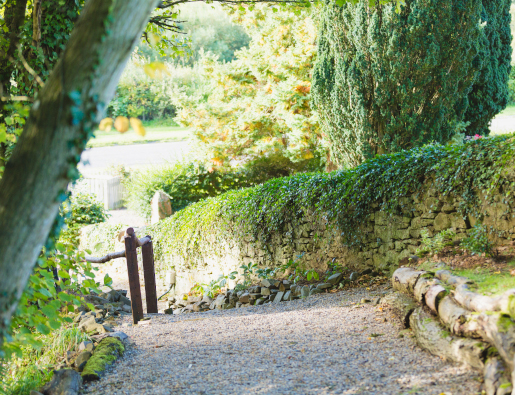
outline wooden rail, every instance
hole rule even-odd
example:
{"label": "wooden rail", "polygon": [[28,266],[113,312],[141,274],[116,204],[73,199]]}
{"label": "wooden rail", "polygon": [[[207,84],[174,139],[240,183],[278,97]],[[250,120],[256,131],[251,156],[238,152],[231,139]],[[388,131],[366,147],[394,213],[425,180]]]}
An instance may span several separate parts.
{"label": "wooden rail", "polygon": [[127,262],[127,268],[130,292],[131,305],[134,325],[136,324],[144,317],[143,312],[140,281],[138,268],[137,251],[138,246],[142,248],[143,268],[147,306],[147,313],[157,313],[158,311],[153,248],[152,241],[150,236],[146,236],[140,239],[136,237],[134,229],[131,227],[127,229],[124,240],[126,250],[110,253],[102,257],[85,256],[85,260],[92,263],[105,263],[113,259],[125,257]]}

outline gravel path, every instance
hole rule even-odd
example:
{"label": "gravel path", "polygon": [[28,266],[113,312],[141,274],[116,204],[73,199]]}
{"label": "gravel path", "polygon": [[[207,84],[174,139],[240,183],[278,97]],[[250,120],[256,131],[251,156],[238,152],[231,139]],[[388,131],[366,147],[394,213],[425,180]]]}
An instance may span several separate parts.
{"label": "gravel path", "polygon": [[354,304],[362,299],[381,295],[381,290],[374,291],[358,288],[337,293],[315,295],[307,299],[229,310],[171,316],[153,315],[149,325],[130,326],[130,317],[126,316],[119,329],[128,334],[132,343],[127,352],[99,382],[88,384],[84,390],[86,394],[332,394],[423,394],[468,395],[481,393],[478,373],[443,361],[418,348],[407,330],[402,338],[399,327],[388,314],[369,304],[356,308]]}

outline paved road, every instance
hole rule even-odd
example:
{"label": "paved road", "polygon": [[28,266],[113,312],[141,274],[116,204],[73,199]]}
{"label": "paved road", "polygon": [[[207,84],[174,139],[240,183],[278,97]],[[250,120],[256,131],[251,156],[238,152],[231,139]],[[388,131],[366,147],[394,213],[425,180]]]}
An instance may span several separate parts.
{"label": "paved road", "polygon": [[127,167],[137,167],[149,165],[159,165],[179,159],[189,151],[189,147],[188,142],[168,142],[166,143],[153,143],[129,145],[111,146],[107,147],[91,148],[84,151],[81,157],[79,168],[83,173],[94,173],[111,166],[123,164]]}
{"label": "paved road", "polygon": [[[110,166],[122,164],[128,167],[139,167],[149,165],[159,165],[168,162],[172,162],[184,156],[190,150],[188,142],[168,142],[166,143],[153,143],[130,145],[126,145],[92,148],[88,149],[82,154],[81,161],[79,168],[83,173],[88,174],[97,173]],[[515,116],[499,116],[492,121],[491,129],[493,134],[511,132],[515,131]]]}

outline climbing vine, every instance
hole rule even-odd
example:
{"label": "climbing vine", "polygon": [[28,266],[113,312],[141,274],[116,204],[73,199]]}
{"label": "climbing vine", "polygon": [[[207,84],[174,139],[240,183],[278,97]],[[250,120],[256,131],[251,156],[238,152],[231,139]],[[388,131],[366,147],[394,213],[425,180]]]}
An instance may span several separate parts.
{"label": "climbing vine", "polygon": [[250,239],[267,244],[274,233],[289,234],[288,225],[307,215],[313,215],[313,221],[325,221],[341,234],[345,245],[358,246],[364,242],[365,233],[361,226],[372,212],[379,210],[392,214],[399,214],[406,206],[407,196],[420,196],[430,187],[444,196],[453,195],[463,202],[459,208],[460,214],[482,219],[482,205],[500,192],[503,202],[507,200],[515,188],[515,183],[505,174],[515,150],[515,138],[506,135],[475,140],[457,145],[430,144],[423,147],[376,157],[353,169],[336,171],[331,173],[309,173],[274,179],[256,187],[233,191],[192,204],[168,219],[150,228],[149,232],[156,241],[155,250],[158,257],[171,253],[192,259],[201,255],[208,249],[219,253],[231,234],[235,240]]}

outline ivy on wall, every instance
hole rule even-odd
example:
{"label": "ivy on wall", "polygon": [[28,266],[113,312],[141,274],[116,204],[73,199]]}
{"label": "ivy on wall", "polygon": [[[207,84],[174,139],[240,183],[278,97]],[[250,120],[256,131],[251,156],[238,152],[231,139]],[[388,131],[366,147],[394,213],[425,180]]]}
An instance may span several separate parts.
{"label": "ivy on wall", "polygon": [[444,146],[436,143],[393,154],[379,156],[349,170],[341,170],[330,173],[307,173],[271,180],[259,186],[233,191],[197,202],[176,213],[171,217],[146,230],[156,242],[154,248],[158,259],[168,254],[178,255],[192,259],[206,253],[206,249],[215,252],[232,236],[237,240],[251,238],[267,243],[275,232],[287,232],[287,225],[305,216],[307,212],[312,213],[314,220],[325,220],[341,233],[344,243],[349,246],[360,246],[366,234],[361,230],[361,226],[371,213],[378,210],[393,214],[401,213],[406,197],[424,193],[427,187],[426,180],[430,180],[430,186],[443,196],[453,195],[461,201],[460,214],[482,219],[482,205],[500,194],[502,201],[507,202],[515,188],[515,184],[506,170],[511,168],[515,145],[513,136],[503,136],[474,140],[463,144]]}

